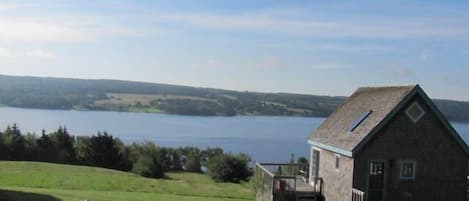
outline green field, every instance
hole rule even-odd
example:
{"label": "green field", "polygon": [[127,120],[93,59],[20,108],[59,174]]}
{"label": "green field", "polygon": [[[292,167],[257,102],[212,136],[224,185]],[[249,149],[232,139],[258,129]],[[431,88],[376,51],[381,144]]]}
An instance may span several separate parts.
{"label": "green field", "polygon": [[254,195],[251,183],[234,184],[228,183],[217,183],[213,181],[207,176],[202,174],[186,173],[167,173],[167,179],[148,179],[130,173],[100,168],[32,162],[10,162],[4,161],[0,163],[0,201],[82,201],[86,200],[91,201],[170,201],[174,200],[183,201],[239,201],[254,200]]}

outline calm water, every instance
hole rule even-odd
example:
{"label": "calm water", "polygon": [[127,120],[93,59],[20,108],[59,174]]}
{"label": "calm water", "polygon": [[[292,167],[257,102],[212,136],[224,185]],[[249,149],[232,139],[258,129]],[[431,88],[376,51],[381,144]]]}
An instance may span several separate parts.
{"label": "calm water", "polygon": [[[17,123],[22,131],[40,133],[42,128],[49,132],[57,129],[59,125],[66,125],[67,129],[74,135],[91,135],[101,131],[106,131],[120,138],[126,142],[149,140],[163,146],[195,146],[203,148],[208,147],[221,147],[226,150],[237,153],[242,152],[249,153],[256,161],[275,162],[288,161],[292,152],[297,156],[309,156],[309,151],[306,139],[313,132],[325,118],[277,117],[244,116],[228,117],[203,117],[157,114],[132,113],[120,112],[74,111],[26,109],[3,107],[0,110],[0,129],[4,129],[9,124]],[[458,130],[467,143],[469,139],[469,123],[453,123],[454,127]]]}

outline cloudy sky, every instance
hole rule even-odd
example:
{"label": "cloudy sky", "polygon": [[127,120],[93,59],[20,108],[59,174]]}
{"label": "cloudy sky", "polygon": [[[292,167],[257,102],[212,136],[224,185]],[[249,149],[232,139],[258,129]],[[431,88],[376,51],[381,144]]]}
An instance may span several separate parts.
{"label": "cloudy sky", "polygon": [[243,0],[221,1],[217,0],[129,1],[112,0],[106,1],[62,1],[17,1],[1,0],[0,5],[0,74],[85,78],[102,78],[131,80],[252,91],[301,93],[327,95],[348,95],[360,86],[419,83],[433,98],[443,98],[469,101],[469,1],[390,1],[386,3],[374,1],[311,1]]}

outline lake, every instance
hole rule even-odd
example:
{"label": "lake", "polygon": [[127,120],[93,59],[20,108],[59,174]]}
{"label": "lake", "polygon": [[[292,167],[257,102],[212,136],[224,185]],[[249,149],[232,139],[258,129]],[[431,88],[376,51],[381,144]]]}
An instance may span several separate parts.
{"label": "lake", "polygon": [[[90,135],[95,134],[99,131],[106,131],[128,143],[136,141],[152,141],[162,146],[196,146],[201,148],[212,147],[220,147],[227,151],[249,153],[255,161],[270,162],[288,162],[292,153],[296,156],[309,156],[309,147],[307,143],[307,138],[322,122],[325,118],[297,117],[236,116],[232,117],[206,117],[140,113],[93,111],[46,110],[38,109],[26,109],[3,107],[0,110],[0,129],[4,130],[7,125],[17,123],[22,132],[28,132],[41,133],[42,128],[49,132],[55,130],[61,125],[65,125],[72,135]],[[469,139],[469,123],[452,123],[467,143]]]}

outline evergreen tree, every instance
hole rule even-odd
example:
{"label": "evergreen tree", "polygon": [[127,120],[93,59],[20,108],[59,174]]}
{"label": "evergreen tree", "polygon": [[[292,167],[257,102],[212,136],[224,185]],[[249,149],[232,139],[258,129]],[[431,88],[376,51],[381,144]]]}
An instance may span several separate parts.
{"label": "evergreen tree", "polygon": [[89,149],[86,158],[90,165],[107,168],[116,169],[124,169],[125,162],[119,146],[118,139],[116,139],[105,131],[102,135],[99,131],[98,134],[90,138],[89,145]]}
{"label": "evergreen tree", "polygon": [[56,150],[58,155],[58,162],[67,163],[74,163],[75,161],[75,151],[73,145],[74,140],[73,139],[69,134],[66,128],[60,126],[57,131],[51,134],[51,139],[54,141]]}
{"label": "evergreen tree", "polygon": [[6,148],[4,141],[4,136],[3,132],[0,132],[0,160],[6,160],[7,158],[7,153],[6,155],[7,150],[7,146]]}
{"label": "evergreen tree", "polygon": [[3,137],[7,155],[6,158],[9,160],[24,160],[25,156],[25,140],[16,124],[15,123],[12,127],[8,126],[4,133]]}
{"label": "evergreen tree", "polygon": [[38,147],[37,142],[36,135],[31,133],[27,133],[24,137],[25,141],[25,157],[24,159],[29,161],[38,160],[39,155],[40,156],[38,152]]}
{"label": "evergreen tree", "polygon": [[37,139],[37,143],[39,155],[38,159],[39,161],[50,162],[57,162],[59,161],[58,156],[56,149],[55,144],[45,132],[44,128],[42,131],[41,137]]}

